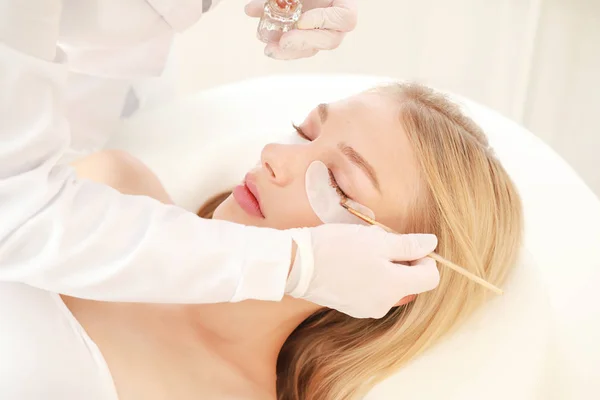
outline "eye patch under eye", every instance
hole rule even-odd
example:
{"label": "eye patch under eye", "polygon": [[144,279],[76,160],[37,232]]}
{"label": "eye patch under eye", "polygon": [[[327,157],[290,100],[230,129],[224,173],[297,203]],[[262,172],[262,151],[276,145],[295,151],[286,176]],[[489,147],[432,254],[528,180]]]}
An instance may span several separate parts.
{"label": "eye patch under eye", "polygon": [[[367,223],[352,214],[341,206],[340,202],[343,200],[335,188],[330,183],[330,177],[329,170],[325,164],[320,161],[314,161],[309,166],[306,172],[305,179],[305,188],[310,205],[317,216],[323,223],[342,223],[368,225]],[[362,214],[374,219],[375,215],[370,209],[350,199],[346,199],[346,204]]]}

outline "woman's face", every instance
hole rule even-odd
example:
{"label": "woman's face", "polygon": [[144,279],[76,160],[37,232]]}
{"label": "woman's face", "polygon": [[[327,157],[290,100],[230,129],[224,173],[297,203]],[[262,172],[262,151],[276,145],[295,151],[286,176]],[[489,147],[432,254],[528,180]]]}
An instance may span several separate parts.
{"label": "woman's face", "polygon": [[213,217],[247,225],[284,229],[322,225],[310,205],[305,189],[305,174],[311,162],[319,160],[329,168],[339,187],[348,197],[370,208],[375,213],[377,220],[399,231],[409,206],[415,202],[418,194],[419,178],[415,157],[399,118],[398,107],[390,98],[374,93],[364,93],[339,102],[317,106],[299,126],[300,134],[310,141],[303,144],[269,144],[262,150],[260,165],[248,173],[245,186],[255,194],[259,208],[245,189],[239,188],[217,208]]}

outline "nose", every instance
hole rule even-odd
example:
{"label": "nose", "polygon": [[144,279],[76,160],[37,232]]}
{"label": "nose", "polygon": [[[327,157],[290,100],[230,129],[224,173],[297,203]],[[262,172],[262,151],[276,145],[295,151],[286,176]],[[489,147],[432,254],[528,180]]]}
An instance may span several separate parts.
{"label": "nose", "polygon": [[262,151],[261,156],[261,165],[266,170],[271,181],[280,186],[284,186],[290,183],[294,177],[294,166],[299,156],[297,146],[273,143],[265,146]]}

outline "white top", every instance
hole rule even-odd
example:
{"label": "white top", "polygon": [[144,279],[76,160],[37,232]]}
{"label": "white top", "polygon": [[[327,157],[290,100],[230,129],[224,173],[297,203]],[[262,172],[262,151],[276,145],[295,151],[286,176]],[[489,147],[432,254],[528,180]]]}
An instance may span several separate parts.
{"label": "white top", "polygon": [[0,283],[0,355],[0,395],[1,399],[22,400],[117,400],[117,394],[108,368],[98,348],[73,316],[57,294],[16,283]]}
{"label": "white top", "polygon": [[[99,352],[54,292],[82,298],[113,301],[199,303],[237,301],[250,298],[279,301],[283,296],[291,252],[291,235],[287,232],[242,226],[223,221],[202,220],[192,213],[144,197],[124,196],[107,186],[77,180],[71,167],[58,164],[71,142],[91,150],[103,142],[110,129],[99,129],[96,142],[84,134],[90,126],[108,127],[112,113],[121,112],[124,101],[116,101],[130,85],[129,77],[159,73],[174,30],[180,30],[195,21],[211,2],[196,0],[151,1],[133,0],[0,0],[0,399],[113,399],[117,397],[106,366]],[[86,112],[98,112],[96,120],[90,120]],[[73,117],[72,131],[65,116]]]}

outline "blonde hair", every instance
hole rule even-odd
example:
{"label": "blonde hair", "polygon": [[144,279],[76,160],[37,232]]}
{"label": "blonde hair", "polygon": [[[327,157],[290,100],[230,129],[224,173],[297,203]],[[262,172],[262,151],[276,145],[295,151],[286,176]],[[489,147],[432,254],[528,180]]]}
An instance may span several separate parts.
{"label": "blonde hair", "polygon": [[[370,90],[398,102],[399,116],[419,163],[423,186],[420,197],[410,210],[413,217],[403,223],[405,233],[424,232],[437,234],[439,241],[437,253],[500,287],[515,264],[522,236],[522,212],[519,196],[510,178],[490,149],[485,135],[474,122],[462,114],[459,108],[444,96],[424,86],[413,84],[395,84]],[[484,288],[442,266],[439,288],[420,295],[411,303],[394,309],[384,318],[377,320],[354,319],[334,310],[321,310],[307,319],[290,335],[280,352],[277,367],[277,391],[279,400],[347,400],[362,396],[376,384],[431,346],[483,303],[489,294]]]}

